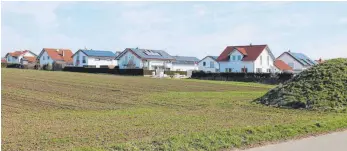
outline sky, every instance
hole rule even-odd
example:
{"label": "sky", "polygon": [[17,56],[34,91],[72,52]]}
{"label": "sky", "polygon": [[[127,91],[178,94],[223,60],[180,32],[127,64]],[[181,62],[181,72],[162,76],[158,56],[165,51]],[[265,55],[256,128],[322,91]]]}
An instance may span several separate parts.
{"label": "sky", "polygon": [[327,59],[339,57],[347,57],[347,2],[13,2],[1,2],[1,57],[9,52],[22,49],[30,50],[38,54],[44,48],[69,48],[74,52],[84,48],[98,50],[122,51],[126,48],[138,48],[161,50],[166,50],[170,55],[194,56],[200,59],[208,55],[218,56],[227,46],[256,44],[267,44],[276,58],[285,51],[301,52],[316,60],[320,58]]}

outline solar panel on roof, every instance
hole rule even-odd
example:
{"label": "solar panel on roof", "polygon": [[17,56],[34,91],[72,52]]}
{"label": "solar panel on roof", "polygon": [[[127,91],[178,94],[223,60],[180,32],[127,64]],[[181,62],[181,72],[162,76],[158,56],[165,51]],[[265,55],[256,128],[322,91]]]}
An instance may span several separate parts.
{"label": "solar panel on roof", "polygon": [[150,50],[145,50],[144,53],[151,56],[161,56],[158,52],[154,52]]}
{"label": "solar panel on roof", "polygon": [[307,64],[305,65],[310,65],[308,62],[303,59],[299,59],[302,61],[305,63]]}
{"label": "solar panel on roof", "polygon": [[315,65],[315,63],[309,59],[305,59],[312,65]]}

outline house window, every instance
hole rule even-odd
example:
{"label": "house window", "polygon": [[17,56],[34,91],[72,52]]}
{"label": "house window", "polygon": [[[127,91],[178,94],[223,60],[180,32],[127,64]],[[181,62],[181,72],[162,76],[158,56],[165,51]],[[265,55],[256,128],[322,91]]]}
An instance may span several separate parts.
{"label": "house window", "polygon": [[262,65],[262,56],[260,56],[260,65]]}
{"label": "house window", "polygon": [[43,56],[43,60],[45,60],[45,56]]}
{"label": "house window", "polygon": [[49,58],[51,57],[47,56],[47,60],[51,59]]}
{"label": "house window", "polygon": [[262,72],[262,68],[257,68],[256,72],[257,70],[257,73],[261,73]]}
{"label": "house window", "polygon": [[267,69],[267,72],[270,73],[271,73],[271,69]]}
{"label": "house window", "polygon": [[214,68],[214,62],[212,60],[210,63],[210,68]]}
{"label": "house window", "polygon": [[86,63],[86,56],[83,56],[82,59],[82,63]]}
{"label": "house window", "polygon": [[270,59],[268,55],[267,58],[267,64],[270,65]]}
{"label": "house window", "polygon": [[233,55],[232,57],[234,62],[236,60],[236,56]]}
{"label": "house window", "polygon": [[224,72],[232,72],[232,68],[226,68],[226,71]]}
{"label": "house window", "polygon": [[203,66],[206,66],[206,62],[203,62]]}
{"label": "house window", "polygon": [[238,60],[241,60],[241,55],[238,55]]}
{"label": "house window", "polygon": [[8,61],[10,62],[11,61],[11,57],[8,57]]}

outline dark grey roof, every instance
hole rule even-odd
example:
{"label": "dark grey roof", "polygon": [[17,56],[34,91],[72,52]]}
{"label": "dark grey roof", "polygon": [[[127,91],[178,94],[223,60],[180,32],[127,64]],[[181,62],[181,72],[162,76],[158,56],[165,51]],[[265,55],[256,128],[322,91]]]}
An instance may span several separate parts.
{"label": "dark grey roof", "polygon": [[288,52],[289,54],[299,61],[302,65],[307,66],[312,66],[318,64],[317,62],[311,59],[305,55],[306,54],[300,53]]}
{"label": "dark grey roof", "polygon": [[199,59],[195,57],[181,56],[172,56],[174,57],[176,61],[173,62],[173,64],[194,64],[200,61],[199,60]]}
{"label": "dark grey roof", "polygon": [[102,50],[82,50],[81,48],[82,53],[83,52],[88,56],[103,57],[115,57],[115,55],[112,51]]}
{"label": "dark grey roof", "polygon": [[[138,56],[142,59],[153,59],[170,60],[174,60],[174,58],[166,52],[162,50],[156,50],[144,49],[132,48],[128,48],[125,50],[130,50],[132,51]],[[123,55],[119,55],[119,57],[117,57],[118,60],[120,56],[122,56]],[[123,52],[125,52],[124,50]]]}
{"label": "dark grey roof", "polygon": [[215,60],[217,60],[218,56],[207,56],[213,58]]}
{"label": "dark grey roof", "polygon": [[202,59],[198,61],[200,62],[206,58],[209,57],[216,61],[217,62],[218,62],[217,59],[219,56],[207,56]]}

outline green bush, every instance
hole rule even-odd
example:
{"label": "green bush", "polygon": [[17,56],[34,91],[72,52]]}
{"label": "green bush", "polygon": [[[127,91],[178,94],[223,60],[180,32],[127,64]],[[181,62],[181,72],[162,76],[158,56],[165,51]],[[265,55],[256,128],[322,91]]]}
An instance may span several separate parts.
{"label": "green bush", "polygon": [[315,109],[322,110],[342,110],[346,109],[347,105],[347,59],[340,58],[326,61],[322,64],[316,65],[302,72],[284,84],[277,87],[273,89],[263,96],[254,101],[267,105],[280,107],[299,108]]}
{"label": "green bush", "polygon": [[1,63],[1,67],[4,68],[8,67],[7,66],[7,63]]}

